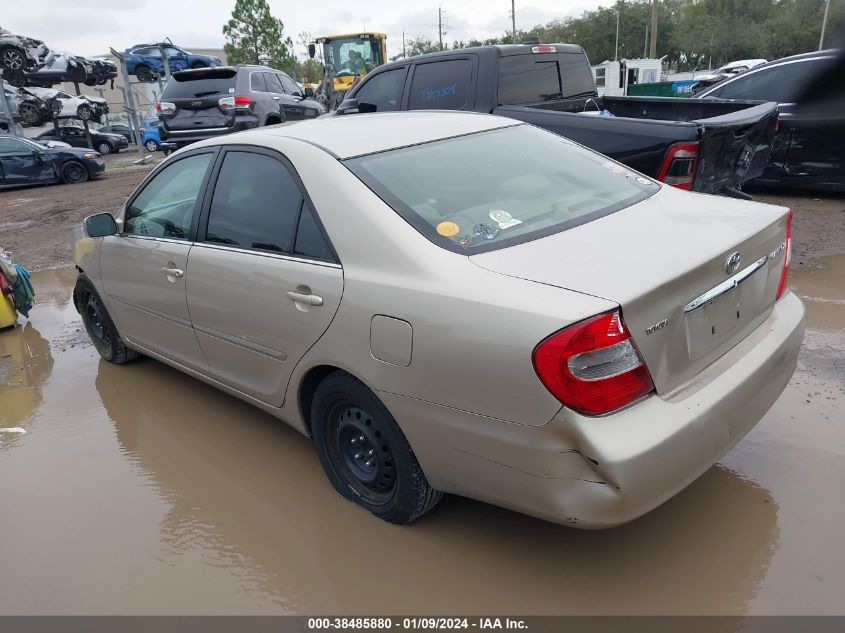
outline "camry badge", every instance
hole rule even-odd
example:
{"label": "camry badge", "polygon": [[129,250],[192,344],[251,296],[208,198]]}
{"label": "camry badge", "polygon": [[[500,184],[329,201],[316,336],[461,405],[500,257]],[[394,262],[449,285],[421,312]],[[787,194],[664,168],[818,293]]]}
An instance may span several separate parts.
{"label": "camry badge", "polygon": [[648,336],[659,330],[662,329],[668,325],[668,317],[662,320],[648,327],[647,327],[645,331]]}
{"label": "camry badge", "polygon": [[740,266],[741,260],[741,256],[739,252],[735,252],[728,256],[725,262],[725,269],[728,274],[732,274],[736,272]]}

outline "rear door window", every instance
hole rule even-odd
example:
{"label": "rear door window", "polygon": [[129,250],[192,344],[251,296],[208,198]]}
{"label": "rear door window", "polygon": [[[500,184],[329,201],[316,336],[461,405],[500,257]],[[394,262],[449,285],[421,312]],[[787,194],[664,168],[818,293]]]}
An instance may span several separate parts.
{"label": "rear door window", "polygon": [[582,54],[561,53],[556,55],[542,54],[527,54],[502,57],[499,62],[498,103],[505,105],[531,104],[591,93],[595,92],[595,84],[591,69]]}
{"label": "rear door window", "polygon": [[267,92],[267,86],[265,80],[265,73],[261,72],[253,72],[250,76],[250,87],[252,91]]}
{"label": "rear door window", "polygon": [[243,151],[228,151],[225,156],[216,184],[209,213],[206,235],[207,242],[231,245],[244,248],[286,253],[291,251],[297,222],[304,198],[293,176],[282,162],[268,155]]}
{"label": "rear door window", "polygon": [[468,59],[454,59],[444,61],[424,63],[415,66],[411,84],[408,109],[437,109],[460,110],[467,106],[472,87],[473,63]]}
{"label": "rear door window", "polygon": [[375,106],[375,111],[382,112],[399,110],[407,67],[402,67],[378,73],[365,81],[355,93],[354,97],[359,103]]}

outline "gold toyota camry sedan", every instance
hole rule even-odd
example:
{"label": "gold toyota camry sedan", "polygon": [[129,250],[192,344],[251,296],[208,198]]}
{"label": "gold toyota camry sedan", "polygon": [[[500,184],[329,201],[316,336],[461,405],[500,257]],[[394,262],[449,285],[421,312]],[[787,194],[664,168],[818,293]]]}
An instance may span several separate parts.
{"label": "gold toyota camry sedan", "polygon": [[459,494],[567,525],[594,529],[625,523],[653,509],[695,480],[747,433],[773,404],[793,373],[803,332],[803,305],[788,288],[791,211],[786,208],[687,192],[666,186],[561,137],[502,117],[452,112],[413,112],[330,118],[245,132],[194,144],[172,155],[148,176],[117,215],[89,216],[75,251],[79,275],[73,298],[98,353],[113,363],[124,364],[141,354],[159,360],[263,409],[311,437],[327,477],[338,493],[387,521],[407,524],[433,508],[444,493]]}

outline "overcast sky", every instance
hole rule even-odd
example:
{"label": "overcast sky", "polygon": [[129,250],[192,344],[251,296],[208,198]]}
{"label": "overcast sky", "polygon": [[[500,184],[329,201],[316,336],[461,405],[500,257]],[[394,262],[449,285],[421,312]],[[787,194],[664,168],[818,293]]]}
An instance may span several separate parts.
{"label": "overcast sky", "polygon": [[[221,30],[234,5],[234,0],[47,0],[1,0],[0,5],[0,26],[15,33],[41,39],[54,48],[68,50],[75,54],[91,56],[107,52],[110,47],[122,50],[136,43],[161,40],[168,35],[174,43],[187,47],[222,47],[224,40]],[[388,33],[388,51],[391,56],[401,51],[402,31],[408,36],[425,35],[437,38],[437,1],[354,0],[268,0],[273,14],[283,20],[286,32],[296,43],[299,32],[306,31],[314,36],[362,30],[380,31]],[[494,36],[510,29],[510,0],[442,0],[443,21],[447,26],[444,41],[464,40]],[[612,0],[516,0],[517,28],[525,28],[557,18],[579,15],[585,10],[610,4]],[[297,47],[297,56],[304,57],[305,51]]]}

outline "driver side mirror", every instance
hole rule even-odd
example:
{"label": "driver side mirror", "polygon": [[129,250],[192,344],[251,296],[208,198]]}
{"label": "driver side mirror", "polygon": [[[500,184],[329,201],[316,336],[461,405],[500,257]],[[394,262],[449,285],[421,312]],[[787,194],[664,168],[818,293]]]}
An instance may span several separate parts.
{"label": "driver side mirror", "polygon": [[84,221],[84,229],[87,236],[93,238],[117,234],[118,228],[114,217],[109,213],[100,213],[87,217]]}
{"label": "driver side mirror", "polygon": [[304,92],[305,98],[309,98],[310,99],[314,97],[314,93],[313,89],[309,87],[304,87]]}

